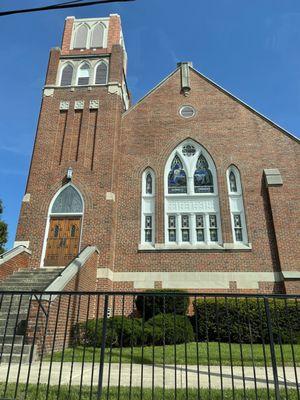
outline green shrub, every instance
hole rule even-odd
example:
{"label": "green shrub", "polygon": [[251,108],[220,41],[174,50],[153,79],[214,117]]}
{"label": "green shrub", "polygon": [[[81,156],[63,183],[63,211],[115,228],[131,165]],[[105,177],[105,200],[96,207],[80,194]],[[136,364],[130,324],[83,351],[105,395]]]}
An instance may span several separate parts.
{"label": "green shrub", "polygon": [[[106,342],[106,346],[122,347],[136,346],[140,344],[142,335],[141,326],[141,320],[136,318],[118,316],[107,319]],[[101,347],[102,341],[103,319],[96,320],[89,320],[86,322],[76,324],[74,328],[73,339],[74,345]]]}
{"label": "green shrub", "polygon": [[144,330],[144,338],[145,344],[151,345],[152,344],[158,345],[169,344],[177,344],[187,342],[193,342],[195,338],[194,337],[194,333],[192,325],[188,317],[183,315],[165,314],[159,314],[154,317],[150,319],[145,323]]}
{"label": "green shrub", "polygon": [[[138,295],[136,299],[136,306],[139,313],[146,321],[151,318],[158,314],[165,313],[176,313],[176,315],[186,315],[188,309],[189,303],[189,294],[182,290],[149,290],[149,295]],[[169,296],[165,293],[174,293],[174,296]],[[161,294],[157,296],[151,293],[151,292],[159,293]],[[175,295],[181,293],[181,295]],[[186,293],[186,296],[182,294]]]}
{"label": "green shrub", "polygon": [[[228,299],[218,298],[216,300],[212,298],[206,298],[206,300],[200,299],[194,302],[195,315],[194,320],[194,326],[197,337],[196,321],[198,325],[198,340],[203,340],[229,342],[229,332],[231,342],[254,343],[262,343],[263,339],[268,344],[270,340],[267,325],[267,321],[264,302],[264,299],[226,298]],[[276,343],[290,343],[292,339],[293,343],[300,343],[300,314],[294,301],[279,299],[269,299],[270,313],[273,335]],[[291,339],[291,327],[293,331]]]}

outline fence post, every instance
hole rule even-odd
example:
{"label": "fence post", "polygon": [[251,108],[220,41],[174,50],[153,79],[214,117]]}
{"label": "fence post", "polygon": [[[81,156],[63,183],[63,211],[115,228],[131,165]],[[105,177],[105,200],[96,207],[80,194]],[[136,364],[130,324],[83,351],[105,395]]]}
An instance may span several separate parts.
{"label": "fence post", "polygon": [[103,324],[102,329],[102,341],[101,345],[100,362],[99,370],[98,385],[98,391],[97,398],[98,400],[101,398],[102,394],[103,375],[104,367],[105,346],[106,342],[107,321],[108,305],[108,296],[107,294],[105,295],[104,308]]}
{"label": "fence post", "polygon": [[268,298],[264,297],[264,302],[266,314],[267,322],[267,327],[269,336],[270,344],[271,359],[273,372],[274,385],[275,393],[275,398],[276,400],[280,400],[280,395],[279,386],[278,375],[276,357],[274,344],[274,340],[272,328],[272,324],[270,312],[269,302]]}

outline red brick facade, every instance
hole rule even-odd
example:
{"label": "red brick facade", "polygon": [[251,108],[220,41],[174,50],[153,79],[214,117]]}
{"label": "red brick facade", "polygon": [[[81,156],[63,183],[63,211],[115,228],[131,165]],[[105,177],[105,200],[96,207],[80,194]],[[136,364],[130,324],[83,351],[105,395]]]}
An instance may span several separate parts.
{"label": "red brick facade", "polygon": [[[57,191],[64,185],[67,168],[73,167],[72,182],[81,193],[84,200],[84,211],[81,248],[93,244],[100,250],[97,286],[99,290],[133,290],[151,287],[170,287],[173,277],[183,276],[182,287],[189,273],[209,273],[210,281],[201,285],[197,291],[246,292],[299,292],[299,243],[296,233],[299,222],[296,205],[299,200],[299,173],[297,167],[299,144],[296,139],[213,83],[192,68],[189,68],[190,91],[187,98],[182,91],[182,73],[179,67],[154,90],[134,106],[126,110],[124,70],[125,53],[121,43],[121,26],[119,17],[113,14],[109,20],[106,48],[79,50],[70,49],[73,32],[74,18],[67,18],[61,50],[55,48],[51,52],[36,139],[26,191],[31,200],[22,203],[16,241],[28,241],[32,252],[31,265],[36,268],[42,265],[49,206]],[[172,250],[159,246],[152,250],[141,249],[141,181],[143,172],[148,166],[155,172],[155,244],[164,245],[164,178],[166,161],[174,149],[188,138],[200,144],[211,156],[216,167],[222,238],[224,244],[233,244],[226,175],[227,168],[233,164],[240,171],[249,246],[244,248],[225,247],[221,249],[180,249]],[[109,56],[109,75],[107,85],[73,86],[69,88],[56,86],[60,60],[76,56],[87,60],[104,55]],[[277,186],[267,185],[264,178],[264,169],[279,169],[284,184]],[[193,106],[197,113],[191,118],[182,118],[179,114],[180,107],[187,104]],[[77,100],[85,100],[83,109],[73,109]],[[89,108],[90,100],[99,100],[99,108]],[[228,281],[225,286],[219,283],[225,273]],[[68,109],[61,109],[61,101],[69,102]],[[286,286],[283,279],[287,271],[290,277]],[[248,278],[257,280],[255,285],[247,283]],[[162,273],[163,279],[153,275],[149,273]]]}

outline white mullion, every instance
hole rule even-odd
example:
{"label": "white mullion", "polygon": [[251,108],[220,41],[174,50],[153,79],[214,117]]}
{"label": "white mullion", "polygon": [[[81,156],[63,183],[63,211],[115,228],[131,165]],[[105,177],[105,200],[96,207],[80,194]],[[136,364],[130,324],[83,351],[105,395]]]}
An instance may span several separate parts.
{"label": "white mullion", "polygon": [[196,223],[196,217],[195,213],[193,213],[189,215],[190,221],[189,220],[190,224],[190,243],[192,243],[192,245],[195,245],[197,242]]}
{"label": "white mullion", "polygon": [[209,217],[209,213],[207,213],[204,215],[205,227],[205,243],[207,243],[211,242],[210,237],[210,228]]}
{"label": "white mullion", "polygon": [[176,214],[176,243],[178,244],[182,244],[182,240],[181,227],[181,214]]}

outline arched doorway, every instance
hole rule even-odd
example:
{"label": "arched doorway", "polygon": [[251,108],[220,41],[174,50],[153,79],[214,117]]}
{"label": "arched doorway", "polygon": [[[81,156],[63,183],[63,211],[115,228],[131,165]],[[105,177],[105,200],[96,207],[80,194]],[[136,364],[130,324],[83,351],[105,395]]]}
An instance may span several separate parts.
{"label": "arched doorway", "polygon": [[50,207],[49,218],[49,225],[44,262],[44,266],[65,266],[78,255],[80,242],[82,217],[83,215],[83,200],[81,195],[73,185],[69,184],[61,189],[54,198]]}

